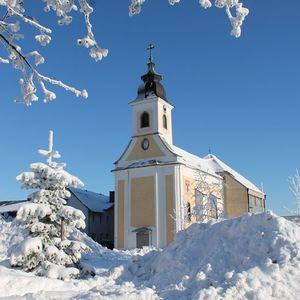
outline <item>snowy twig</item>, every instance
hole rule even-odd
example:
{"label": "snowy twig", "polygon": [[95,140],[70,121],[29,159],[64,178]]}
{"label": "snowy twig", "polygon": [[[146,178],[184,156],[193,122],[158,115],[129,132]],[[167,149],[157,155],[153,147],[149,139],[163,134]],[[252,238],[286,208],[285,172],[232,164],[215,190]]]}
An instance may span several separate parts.
{"label": "snowy twig", "polygon": [[289,177],[290,189],[294,195],[295,196],[296,210],[296,214],[299,215],[300,215],[300,175],[298,171],[298,169],[296,169],[296,174],[293,176],[291,176]]}
{"label": "snowy twig", "polygon": [[[39,100],[36,94],[37,90],[34,80],[38,82],[45,96],[43,102],[48,102],[55,99],[56,95],[45,87],[46,82],[63,88],[68,91],[73,93],[77,96],[87,98],[88,94],[85,89],[81,91],[58,80],[40,74],[34,66],[44,63],[44,58],[36,51],[32,51],[25,55],[21,52],[21,47],[15,42],[24,36],[16,33],[20,31],[20,26],[18,21],[9,24],[8,20],[12,17],[18,18],[28,24],[39,30],[39,34],[35,36],[35,40],[43,46],[48,45],[52,38],[48,35],[52,33],[51,29],[44,26],[34,18],[26,15],[25,12],[24,1],[16,0],[0,0],[0,6],[5,7],[6,10],[0,22],[0,40],[2,44],[7,51],[8,57],[0,57],[0,63],[7,63],[12,62],[13,67],[21,71],[22,75],[20,82],[23,97],[15,102],[20,103],[30,106],[33,102]],[[98,46],[92,31],[92,26],[89,19],[93,9],[88,5],[87,0],[76,0],[80,6],[80,11],[84,16],[88,33],[86,39],[89,43],[84,43],[85,47],[91,47],[90,56],[97,61],[107,56],[108,50]],[[58,22],[59,25],[67,25],[72,21],[72,17],[68,15],[72,10],[77,11],[77,6],[74,4],[75,0],[42,0],[46,3],[45,10],[46,12],[52,9],[61,18]],[[34,57],[34,64],[29,60]]]}
{"label": "snowy twig", "polygon": [[[248,15],[249,11],[248,9],[244,7],[240,0],[215,0],[215,6],[219,8],[224,8],[230,21],[232,28],[231,35],[232,35],[238,38],[241,34],[241,27],[246,16]],[[131,16],[137,14],[141,12],[141,7],[145,0],[131,0],[131,3],[129,7],[129,15]],[[213,5],[210,0],[199,0],[199,4],[204,8],[209,8]],[[180,2],[180,0],[167,0],[171,5],[175,5],[175,4]],[[231,9],[235,9],[236,16],[234,17],[231,12]]]}

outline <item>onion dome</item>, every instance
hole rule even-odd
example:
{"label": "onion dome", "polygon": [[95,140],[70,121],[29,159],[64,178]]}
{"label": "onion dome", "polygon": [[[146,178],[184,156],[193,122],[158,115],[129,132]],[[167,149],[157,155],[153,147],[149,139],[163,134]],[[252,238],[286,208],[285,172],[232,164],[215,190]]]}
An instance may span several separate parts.
{"label": "onion dome", "polygon": [[149,51],[150,49],[150,54],[149,58],[148,69],[147,73],[140,77],[144,83],[140,85],[138,89],[138,94],[137,99],[141,100],[143,99],[147,99],[148,97],[155,96],[159,97],[168,102],[165,90],[163,86],[160,82],[162,80],[162,76],[156,72],[154,68],[155,64],[154,64],[152,55],[151,51],[154,47],[151,43],[148,49]]}

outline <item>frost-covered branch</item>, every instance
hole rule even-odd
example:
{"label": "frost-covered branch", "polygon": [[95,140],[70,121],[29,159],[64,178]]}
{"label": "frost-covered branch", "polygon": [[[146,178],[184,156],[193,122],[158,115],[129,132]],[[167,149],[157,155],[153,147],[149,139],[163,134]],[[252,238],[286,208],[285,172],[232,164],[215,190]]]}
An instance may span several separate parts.
{"label": "frost-covered branch", "polygon": [[[81,91],[66,84],[56,79],[40,74],[36,68],[40,64],[44,63],[45,60],[41,54],[34,50],[27,54],[22,51],[19,41],[24,36],[19,33],[21,29],[20,25],[20,21],[30,25],[39,32],[35,36],[35,40],[43,46],[47,46],[51,41],[52,30],[42,24],[33,17],[25,14],[25,4],[30,0],[0,0],[0,7],[5,11],[0,22],[0,41],[7,53],[7,57],[0,57],[0,63],[12,63],[13,67],[21,71],[22,76],[20,82],[22,93],[22,98],[15,101],[30,106],[34,102],[38,100],[36,83],[38,83],[44,95],[44,102],[53,101],[56,97],[55,93],[47,89],[45,83],[59,86],[76,95],[86,98],[88,95],[86,90]],[[78,11],[84,16],[85,24],[87,32],[85,37],[77,39],[77,44],[90,49],[89,54],[97,62],[108,55],[108,50],[100,46],[96,40],[92,30],[92,25],[90,20],[90,16],[93,12],[93,8],[89,4],[89,0],[41,0],[45,3],[44,12],[54,11],[59,18],[58,25],[69,25],[72,21],[71,13]],[[213,0],[216,7],[225,9],[231,24],[232,28],[231,34],[238,38],[241,33],[241,27],[245,18],[250,11],[238,0]],[[132,0],[129,9],[129,15],[133,15],[141,12],[141,7],[145,0]],[[200,5],[206,9],[212,6],[212,0],[199,0]],[[168,0],[172,6],[181,1],[179,0]]]}
{"label": "frost-covered branch", "polygon": [[222,197],[223,186],[221,181],[212,179],[206,174],[200,171],[195,174],[196,187],[195,190],[195,206],[191,212],[191,213],[195,218],[198,222],[207,222],[212,219],[223,219],[225,216],[224,205]]}
{"label": "frost-covered branch", "polygon": [[294,176],[290,176],[289,179],[290,189],[294,195],[295,197],[296,210],[293,214],[300,215],[300,175],[297,169],[296,168],[296,173]]}
{"label": "frost-covered branch", "polygon": [[[39,31],[35,36],[35,40],[43,46],[48,45],[51,41],[51,36],[52,30],[43,25],[36,19],[25,14],[25,0],[0,0],[0,9],[4,9],[4,14],[0,22],[0,41],[7,53],[7,58],[0,56],[0,63],[7,63],[11,62],[13,67],[21,71],[22,76],[20,82],[22,94],[22,98],[16,100],[16,103],[21,103],[30,106],[33,102],[38,100],[36,82],[40,85],[41,89],[44,94],[44,102],[53,101],[56,97],[55,93],[47,89],[45,84],[47,83],[61,87],[68,91],[73,93],[77,96],[87,98],[88,94],[86,90],[81,91],[62,82],[39,73],[36,67],[46,61],[39,52],[35,50],[24,54],[18,41],[24,37],[20,32],[20,21],[30,25]],[[79,4],[80,10],[84,17],[87,30],[87,36],[82,39],[78,39],[78,44],[90,48],[90,56],[97,61],[107,56],[108,50],[100,47],[94,37],[90,20],[90,15],[93,11],[92,7],[88,4],[87,0],[43,0],[45,3],[45,13],[51,10],[55,11],[59,18],[58,25],[69,25],[72,21],[71,12],[78,10],[75,2]]]}
{"label": "frost-covered branch", "polygon": [[[226,12],[231,24],[232,28],[231,35],[232,35],[238,38],[241,34],[241,27],[246,16],[248,15],[249,11],[248,9],[244,7],[240,0],[215,0],[214,4],[216,7],[225,9]],[[131,0],[131,3],[129,7],[129,15],[131,16],[137,14],[141,12],[141,7],[145,0]],[[199,4],[206,9],[212,6],[212,0],[199,0]],[[168,0],[170,5],[174,5],[180,2],[180,0]]]}

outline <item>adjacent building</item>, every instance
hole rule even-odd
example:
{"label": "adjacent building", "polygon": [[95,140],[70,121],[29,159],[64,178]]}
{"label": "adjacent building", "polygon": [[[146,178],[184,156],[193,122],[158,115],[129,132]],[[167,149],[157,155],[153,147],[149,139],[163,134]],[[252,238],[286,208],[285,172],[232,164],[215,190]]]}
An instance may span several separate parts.
{"label": "adjacent building", "polygon": [[68,188],[71,193],[70,197],[67,201],[68,205],[80,210],[84,213],[85,217],[86,226],[84,230],[90,237],[100,244],[109,248],[113,248],[114,244],[114,194],[112,191],[109,196],[94,192],[76,188]]}
{"label": "adjacent building", "polygon": [[2,215],[5,219],[14,218],[15,218],[17,212],[20,207],[26,203],[27,203],[27,200],[15,200],[13,201],[1,201],[0,204],[0,215]]}

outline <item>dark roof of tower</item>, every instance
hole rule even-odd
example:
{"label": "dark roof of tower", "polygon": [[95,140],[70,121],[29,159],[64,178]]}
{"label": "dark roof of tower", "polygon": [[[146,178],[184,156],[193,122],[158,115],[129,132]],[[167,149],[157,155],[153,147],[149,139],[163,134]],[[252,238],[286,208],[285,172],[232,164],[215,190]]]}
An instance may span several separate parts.
{"label": "dark roof of tower", "polygon": [[150,62],[146,65],[148,65],[148,69],[147,73],[142,76],[141,77],[143,83],[139,86],[138,91],[138,95],[137,99],[145,99],[149,97],[154,95],[161,98],[166,101],[168,102],[165,90],[163,86],[160,82],[162,78],[162,76],[156,72],[154,68],[155,64],[150,60]]}

